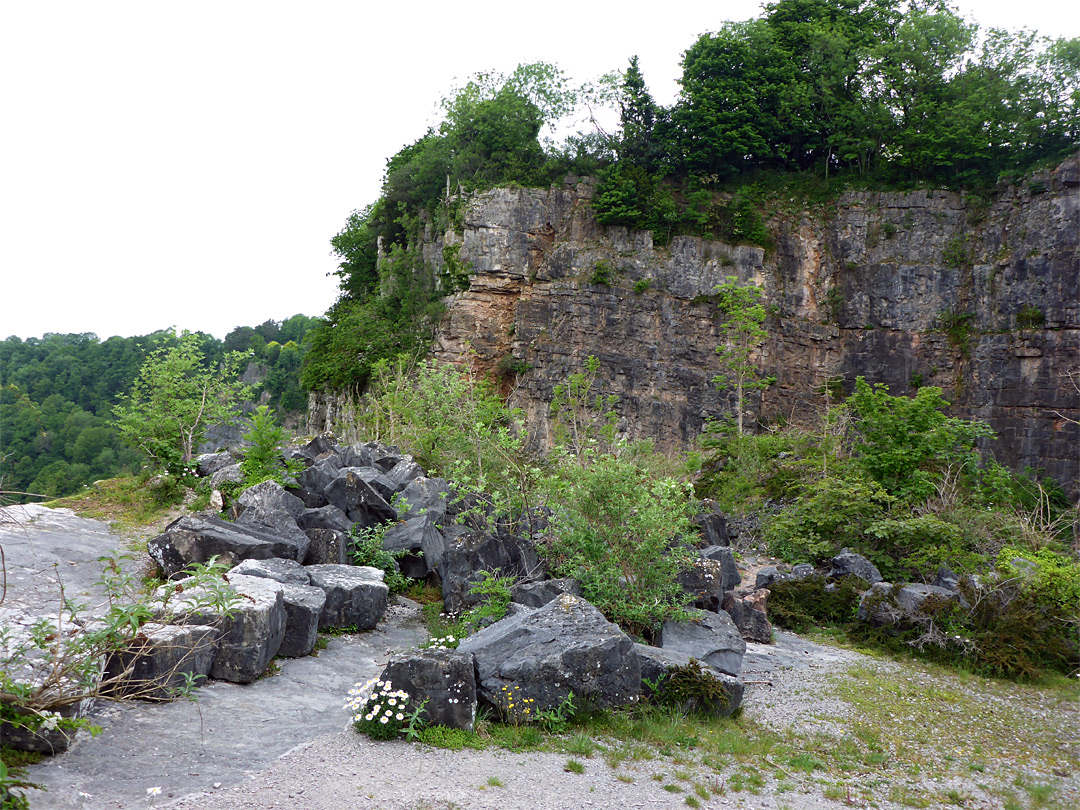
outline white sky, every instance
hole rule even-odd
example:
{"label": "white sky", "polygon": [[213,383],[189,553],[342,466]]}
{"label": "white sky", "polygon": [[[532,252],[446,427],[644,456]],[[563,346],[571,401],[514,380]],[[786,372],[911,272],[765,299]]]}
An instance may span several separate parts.
{"label": "white sky", "polygon": [[[621,68],[634,53],[658,102],[674,101],[681,54],[703,32],[760,14],[759,0],[636,2],[390,2],[205,0],[116,2],[112,0],[0,0],[0,337],[76,332],[131,336],[173,326],[225,336],[235,326],[323,313],[337,295],[329,241],[352,212],[377,198],[386,158],[424,133],[443,94],[478,70],[509,72],[520,62],[553,61],[578,83]],[[1080,36],[1080,7],[1072,0],[964,0],[958,8],[985,27],[1030,27],[1053,36]]]}

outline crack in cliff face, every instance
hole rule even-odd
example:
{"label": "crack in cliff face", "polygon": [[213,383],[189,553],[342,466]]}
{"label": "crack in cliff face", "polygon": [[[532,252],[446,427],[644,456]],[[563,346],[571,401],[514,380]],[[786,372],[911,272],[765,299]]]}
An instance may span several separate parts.
{"label": "crack in cliff face", "polygon": [[[815,418],[822,406],[821,387],[839,377],[849,391],[858,375],[903,394],[919,384],[941,386],[954,401],[955,414],[986,419],[1000,436],[993,449],[1005,464],[1041,468],[1076,492],[1080,435],[1071,419],[1080,419],[1077,393],[1065,384],[1067,371],[1080,366],[1080,200],[1075,159],[1042,178],[1046,193],[1032,194],[1027,187],[1001,187],[990,200],[941,191],[845,193],[833,212],[818,208],[769,221],[778,249],[768,257],[763,249],[681,236],[654,250],[651,233],[597,225],[591,214],[592,182],[576,180],[552,189],[496,189],[469,201],[459,257],[471,265],[470,289],[450,297],[435,343],[435,356],[498,374],[503,357],[532,367],[516,381],[511,403],[524,409],[537,436],[546,436],[552,390],[592,354],[600,358],[604,392],[616,394],[626,436],[655,439],[660,447],[687,447],[697,439],[707,420],[732,413],[733,397],[711,383],[720,369],[714,350],[720,340],[719,315],[708,294],[728,276],[763,286],[771,313],[762,362],[778,382],[749,405],[758,420]],[[943,327],[949,313],[967,320],[963,335]]]}

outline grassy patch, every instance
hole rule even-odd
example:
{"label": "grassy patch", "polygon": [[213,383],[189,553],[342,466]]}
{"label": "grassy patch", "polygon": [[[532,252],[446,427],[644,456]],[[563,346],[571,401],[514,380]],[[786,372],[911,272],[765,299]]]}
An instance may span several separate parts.
{"label": "grassy patch", "polygon": [[69,508],[82,517],[94,519],[109,523],[118,530],[130,533],[160,522],[173,516],[186,491],[182,486],[152,488],[140,477],[128,476],[99,481],[78,494],[47,502],[42,505],[52,508]]}

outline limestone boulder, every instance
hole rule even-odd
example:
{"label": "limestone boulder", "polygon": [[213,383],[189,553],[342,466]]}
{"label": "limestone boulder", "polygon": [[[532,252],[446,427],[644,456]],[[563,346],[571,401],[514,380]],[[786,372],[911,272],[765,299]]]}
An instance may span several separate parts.
{"label": "limestone boulder", "polygon": [[829,579],[838,579],[848,576],[855,576],[870,585],[882,581],[882,577],[875,565],[863,556],[846,548],[831,560],[831,568],[828,574]]}
{"label": "limestone boulder", "polygon": [[212,595],[204,586],[194,585],[185,588],[185,581],[163,586],[155,594],[158,605],[155,611],[157,620],[177,624],[200,625],[217,628],[219,632],[214,648],[214,658],[209,674],[212,678],[240,683],[250,683],[264,673],[281,646],[286,622],[283,587],[280,583],[265,578],[231,574],[226,580],[238,597],[228,611],[211,605]]}
{"label": "limestone boulder", "polygon": [[767,617],[767,600],[770,593],[768,589],[759,589],[748,593],[731,591],[725,594],[721,607],[731,618],[744,640],[767,644],[772,642],[772,627]]}
{"label": "limestone boulder", "polygon": [[724,673],[734,676],[739,672],[746,649],[746,643],[728,614],[697,610],[691,611],[693,618],[686,621],[669,620],[663,623],[655,645],[666,650],[682,653]]}
{"label": "limestone boulder", "polygon": [[304,559],[304,565],[333,564],[348,564],[350,560],[351,538],[347,533],[328,528],[311,528],[304,530],[310,541],[307,554]]}
{"label": "limestone boulder", "polygon": [[429,725],[440,725],[452,728],[472,730],[475,722],[477,703],[474,657],[468,653],[450,649],[426,649],[393,656],[381,674],[380,679],[391,683],[394,689],[401,689],[410,695],[410,706],[424,704],[423,717]]}
{"label": "limestone boulder", "polygon": [[324,591],[326,599],[319,621],[319,629],[349,627],[355,626],[360,631],[373,629],[385,614],[388,603],[388,586],[384,583],[384,572],[373,567],[326,564],[306,566],[312,586]]}
{"label": "limestone boulder", "polygon": [[440,524],[445,518],[450,497],[449,486],[445,480],[438,478],[417,477],[407,483],[400,493],[395,503],[398,519],[403,520],[426,514],[435,524]]}
{"label": "limestone boulder", "polygon": [[357,523],[363,528],[374,526],[395,520],[397,515],[387,502],[364,477],[356,472],[357,468],[342,468],[324,490],[328,502],[342,510],[353,523]]}
{"label": "limestone boulder", "polygon": [[532,608],[538,608],[542,607],[563,594],[568,594],[578,597],[582,596],[580,585],[576,580],[569,578],[559,578],[533,582],[525,582],[516,584],[510,588],[512,603]]}
{"label": "limestone boulder", "polygon": [[294,658],[310,655],[317,642],[320,622],[327,598],[325,591],[317,587],[289,582],[283,584],[283,604],[286,618],[285,631],[277,655]]}
{"label": "limestone boulder", "polygon": [[141,627],[134,641],[127,649],[110,654],[106,660],[102,683],[105,694],[117,697],[134,697],[145,700],[162,701],[175,699],[185,687],[190,675],[195,686],[210,674],[219,633],[217,627],[192,625],[183,626],[149,623]]}
{"label": "limestone boulder", "polygon": [[212,514],[198,514],[184,516],[169,524],[163,533],[150,541],[147,549],[150,556],[161,568],[167,578],[181,577],[190,565],[205,563],[214,557],[230,567],[246,559],[265,559],[276,557],[296,559],[300,550],[295,539],[271,532],[264,527],[251,526],[227,522]]}
{"label": "limestone boulder", "polygon": [[479,530],[475,531],[459,526],[445,527],[446,548],[437,569],[441,581],[445,609],[452,614],[457,614],[478,603],[482,597],[470,592],[473,586],[482,581],[482,571],[526,580],[542,570],[534,545],[530,540],[499,530],[494,532]]}
{"label": "limestone boulder", "polygon": [[475,658],[478,700],[504,711],[510,694],[518,705],[529,705],[536,711],[555,709],[573,692],[575,704],[605,708],[629,704],[639,700],[641,681],[639,659],[628,636],[584,599],[564,594],[542,607],[503,619],[466,638],[458,647],[459,653],[471,653]]}

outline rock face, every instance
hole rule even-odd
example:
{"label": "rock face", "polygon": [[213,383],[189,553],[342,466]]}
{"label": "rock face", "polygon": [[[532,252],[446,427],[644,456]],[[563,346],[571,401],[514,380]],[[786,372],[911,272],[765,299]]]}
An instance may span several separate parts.
{"label": "rock face", "polygon": [[503,711],[510,693],[516,701],[534,700],[534,711],[558,708],[572,690],[577,705],[587,704],[602,708],[628,704],[639,699],[641,681],[639,661],[630,638],[585,600],[564,593],[543,607],[506,618],[468,637],[459,644],[458,653],[470,653],[475,657],[478,699]]}
{"label": "rock face", "polygon": [[[773,312],[760,362],[778,380],[750,403],[751,416],[808,420],[823,407],[819,391],[825,380],[838,377],[849,391],[858,375],[889,385],[893,394],[908,393],[915,382],[942,387],[954,403],[953,414],[986,419],[999,437],[992,445],[999,460],[1011,466],[1041,468],[1076,493],[1080,431],[1080,400],[1066,378],[1080,343],[1080,189],[1075,185],[1076,159],[1017,186],[1001,186],[986,198],[928,189],[901,193],[847,192],[831,210],[773,211],[767,222],[776,250],[678,236],[656,248],[651,233],[597,225],[591,211],[594,182],[574,179],[551,189],[496,189],[474,196],[466,207],[461,232],[431,233],[423,255],[438,271],[444,244],[460,244],[457,259],[470,267],[470,289],[450,296],[434,343],[436,357],[496,371],[499,361],[509,357],[532,367],[513,386],[512,404],[523,408],[539,442],[549,442],[552,391],[590,355],[600,358],[603,392],[617,395],[620,423],[630,438],[654,438],[661,447],[687,447],[699,436],[707,418],[731,414],[734,394],[717,390],[711,381],[719,371],[720,313],[705,297],[729,275],[762,286]],[[308,430],[321,433],[341,411],[332,401],[311,402]],[[971,326],[966,334],[948,336],[942,326],[949,317]],[[598,266],[606,268],[607,284],[590,283]],[[634,284],[648,281],[648,289],[635,295]]]}
{"label": "rock face", "polygon": [[746,643],[731,618],[725,613],[714,613],[707,611],[695,611],[693,620],[685,621],[668,621],[663,624],[657,640],[657,646],[667,651],[682,653],[733,677],[739,672],[746,649]]}

